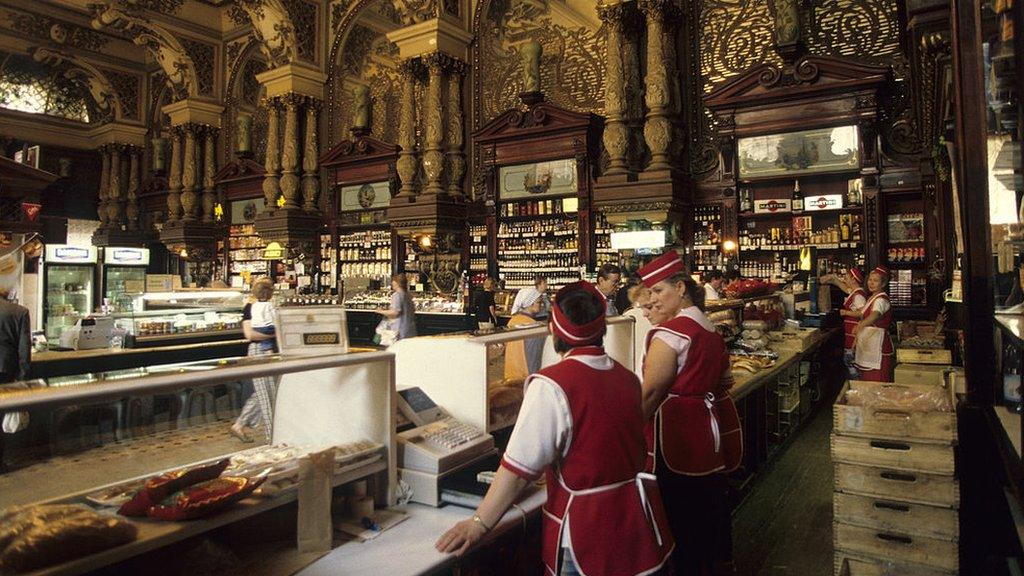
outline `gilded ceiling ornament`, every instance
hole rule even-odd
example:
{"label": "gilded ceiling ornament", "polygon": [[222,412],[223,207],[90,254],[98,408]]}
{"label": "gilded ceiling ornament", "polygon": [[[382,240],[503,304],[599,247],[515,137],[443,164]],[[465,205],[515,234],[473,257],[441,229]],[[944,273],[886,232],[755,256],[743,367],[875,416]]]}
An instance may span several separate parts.
{"label": "gilded ceiling ornament", "polygon": [[59,67],[64,77],[82,87],[89,94],[99,111],[111,120],[119,120],[122,116],[122,106],[116,90],[106,76],[101,71],[85,60],[72,54],[41,47],[31,49],[31,54],[34,61],[52,67]]}
{"label": "gilded ceiling ornament", "polygon": [[184,0],[118,0],[122,7],[129,10],[147,10],[168,15],[174,15],[178,13],[184,4]]}
{"label": "gilded ceiling ornament", "polygon": [[41,40],[47,40],[62,45],[94,51],[99,51],[112,39],[93,30],[70,23],[57,20],[49,17],[36,14],[17,12],[10,10],[8,14],[8,21],[11,28],[16,31]]}
{"label": "gilded ceiling ornament", "polygon": [[900,41],[899,0],[818,0],[812,4],[812,19],[814,24],[807,36],[808,50],[819,55],[844,56],[874,62],[889,63],[902,52]]}
{"label": "gilded ceiling ornament", "polygon": [[239,4],[249,16],[255,36],[260,42],[261,50],[273,68],[285,65],[295,60],[298,56],[298,47],[296,43],[296,32],[288,11],[281,0],[238,0]]}
{"label": "gilded ceiling ornament", "polygon": [[194,63],[197,82],[197,90],[199,94],[206,95],[213,95],[214,91],[215,65],[215,54],[216,48],[211,44],[182,37],[180,41],[182,45]]}
{"label": "gilded ceiling ornament", "polygon": [[440,16],[443,6],[438,0],[392,0],[395,9],[401,20],[401,23],[406,26],[423,22]]}
{"label": "gilded ceiling ornament", "polygon": [[309,62],[316,62],[317,34],[313,33],[317,30],[317,5],[307,0],[283,0],[294,30],[303,31],[301,34],[297,34],[295,38],[297,54],[301,58]]}
{"label": "gilded ceiling ornament", "polygon": [[180,42],[166,29],[143,18],[134,16],[109,4],[92,4],[93,15],[92,26],[97,29],[109,28],[121,31],[131,36],[135,44],[145,47],[167,76],[167,81],[178,99],[197,95],[197,81],[194,63]]}

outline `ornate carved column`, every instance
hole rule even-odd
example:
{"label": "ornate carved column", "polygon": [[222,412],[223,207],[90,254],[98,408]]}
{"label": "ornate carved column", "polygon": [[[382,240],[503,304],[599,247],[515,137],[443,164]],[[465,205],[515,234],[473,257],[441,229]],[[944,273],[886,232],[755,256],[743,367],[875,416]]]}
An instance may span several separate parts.
{"label": "ornate carved column", "polygon": [[416,120],[415,116],[416,104],[415,100],[416,72],[417,64],[412,60],[407,60],[401,64],[402,86],[402,95],[399,134],[399,144],[401,148],[396,168],[401,181],[401,186],[399,196],[411,198],[417,195],[416,178],[418,165],[415,147],[415,128]]}
{"label": "ornate carved column", "polygon": [[182,166],[181,141],[182,135],[180,127],[175,127],[172,131],[172,146],[170,171],[168,175],[168,194],[167,198],[168,208],[167,222],[174,222],[179,220],[182,206],[181,203],[181,194],[182,184],[181,180]]}
{"label": "ornate carved column", "polygon": [[123,198],[124,182],[123,175],[122,156],[122,152],[124,148],[121,144],[111,144],[110,149],[111,158],[110,167],[110,175],[106,206],[107,218],[107,226],[114,230],[119,230],[122,223],[122,219],[121,202]]}
{"label": "ornate carved column", "polygon": [[467,65],[460,60],[452,59],[448,75],[449,83],[447,109],[447,148],[448,180],[448,193],[455,198],[461,198],[463,194],[463,182],[466,172],[466,163],[463,151],[464,143],[464,125],[462,101],[462,84]]}
{"label": "ornate carved column", "polygon": [[423,166],[427,180],[424,194],[431,195],[444,194],[444,155],[443,151],[444,129],[444,105],[442,96],[443,84],[443,76],[449,57],[438,52],[423,57],[428,69],[429,80],[424,111],[425,122],[424,130],[425,136],[424,143]]}
{"label": "ornate carved column", "polygon": [[140,186],[140,172],[141,150],[139,147],[132,147],[130,151],[130,160],[129,177],[125,208],[127,229],[131,231],[138,231],[140,228],[138,219],[139,215],[138,194]]}
{"label": "ornate carved column", "polygon": [[107,206],[107,199],[110,176],[110,154],[108,146],[103,146],[99,149],[101,156],[101,172],[99,188],[97,193],[98,199],[97,213],[101,223],[99,228],[106,228],[108,224],[108,218],[106,210]]}
{"label": "ornate carved column", "polygon": [[670,153],[672,149],[673,131],[673,124],[670,118],[672,111],[672,91],[669,79],[669,70],[666,61],[666,21],[672,8],[670,3],[665,0],[640,0],[640,8],[645,15],[647,26],[647,74],[645,80],[646,91],[645,99],[648,110],[644,130],[645,139],[651,154],[651,160],[646,171],[665,170],[670,169]]}
{"label": "ornate carved column", "polygon": [[283,98],[285,106],[285,119],[282,145],[280,185],[286,211],[299,208],[299,178],[296,173],[298,162],[298,108],[303,98],[289,93]]}
{"label": "ornate carved column", "polygon": [[638,13],[634,5],[629,8],[624,21],[622,48],[624,108],[624,116],[629,132],[629,137],[627,154],[630,171],[635,173],[643,170],[645,158],[645,145],[643,133],[644,119],[644,90],[640,59],[640,44],[642,16]]}
{"label": "ornate carved column", "polygon": [[308,212],[316,212],[319,187],[318,174],[318,156],[319,158],[317,127],[318,110],[320,105],[319,101],[309,98],[306,105],[305,130],[305,137],[303,155],[302,198],[303,209]]}
{"label": "ornate carved column", "polygon": [[262,186],[265,202],[264,212],[272,211],[276,206],[277,199],[280,194],[280,185],[278,171],[280,167],[280,158],[278,149],[279,135],[278,109],[276,99],[268,99],[265,104],[268,111],[267,141],[264,166],[266,174]]}
{"label": "ornate carved column", "polygon": [[216,202],[215,181],[214,183],[215,169],[215,145],[216,129],[211,127],[207,127],[204,132],[203,188],[202,205],[202,221],[205,223],[214,223],[214,206]]}
{"label": "ornate carved column", "polygon": [[190,222],[196,219],[197,206],[196,183],[197,185],[196,131],[198,126],[187,124],[182,127],[184,134],[184,141],[183,164],[181,180],[182,188],[181,198],[182,216],[183,221]]}
{"label": "ornate carved column", "polygon": [[621,48],[624,17],[624,9],[621,4],[599,5],[598,13],[602,21],[606,24],[607,34],[607,65],[605,77],[605,109],[606,119],[603,137],[603,142],[611,160],[606,175],[624,174],[628,170],[627,158],[629,134],[628,128],[623,120],[625,95],[624,90],[624,71]]}

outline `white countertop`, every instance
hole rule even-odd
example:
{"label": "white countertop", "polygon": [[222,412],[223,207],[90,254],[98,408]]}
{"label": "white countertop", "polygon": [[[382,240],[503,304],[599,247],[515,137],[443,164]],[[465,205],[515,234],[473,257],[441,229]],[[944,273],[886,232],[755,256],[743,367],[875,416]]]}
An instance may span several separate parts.
{"label": "white countertop", "polygon": [[[436,551],[434,545],[438,538],[454,524],[473,515],[471,509],[449,505],[439,508],[416,504],[398,508],[409,512],[409,518],[376,538],[365,542],[348,542],[336,548],[298,573],[302,576],[335,576],[339,574],[387,574],[391,576],[418,575],[436,572],[456,561],[457,557]],[[524,513],[528,516],[537,513],[546,500],[546,491],[541,487],[529,487],[519,502],[519,509],[512,507],[481,543],[486,542],[513,529],[523,529]]]}

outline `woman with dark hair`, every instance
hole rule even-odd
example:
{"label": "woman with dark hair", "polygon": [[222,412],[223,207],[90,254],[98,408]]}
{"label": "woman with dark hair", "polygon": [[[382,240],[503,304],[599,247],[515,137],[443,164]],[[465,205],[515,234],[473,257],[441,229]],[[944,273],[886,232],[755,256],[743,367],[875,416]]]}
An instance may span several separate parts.
{"label": "woman with dark hair", "polygon": [[542,557],[547,573],[565,576],[582,574],[621,575],[653,574],[662,569],[674,547],[654,477],[643,473],[644,459],[643,419],[638,377],[609,357],[603,349],[606,299],[594,286],[582,280],[564,287],[556,296],[549,325],[556,349],[564,359],[529,377],[522,408],[495,479],[474,516],[455,525],[436,542],[438,551],[462,554],[496,525],[524,487],[546,473],[547,498],[542,521]]}
{"label": "woman with dark hair", "polygon": [[651,290],[652,316],[661,322],[648,333],[643,382],[643,406],[646,419],[650,464],[657,476],[672,530],[679,544],[673,556],[673,565],[678,576],[733,574],[731,520],[726,473],[738,467],[742,456],[742,438],[737,411],[728,391],[733,384],[728,351],[722,338],[703,312],[704,291],[686,271],[677,253],[670,251],[639,270],[642,281]]}

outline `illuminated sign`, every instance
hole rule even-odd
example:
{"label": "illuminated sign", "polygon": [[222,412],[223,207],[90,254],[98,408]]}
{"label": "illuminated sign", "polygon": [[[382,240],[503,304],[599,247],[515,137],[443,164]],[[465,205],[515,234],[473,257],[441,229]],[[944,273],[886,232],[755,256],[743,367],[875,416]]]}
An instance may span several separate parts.
{"label": "illuminated sign", "polygon": [[754,213],[787,213],[791,211],[791,200],[787,199],[769,199],[767,200],[755,200],[754,205]]}
{"label": "illuminated sign", "polygon": [[65,245],[47,245],[45,251],[45,261],[59,263],[95,263],[97,260],[97,253],[95,247],[85,247]]}
{"label": "illuminated sign", "polygon": [[148,249],[140,248],[106,248],[104,252],[104,262],[108,264],[145,265],[149,264],[149,253]]}
{"label": "illuminated sign", "polygon": [[830,195],[809,196],[804,199],[804,211],[818,211],[839,209],[843,207],[843,200],[844,196],[840,194],[834,194]]}

